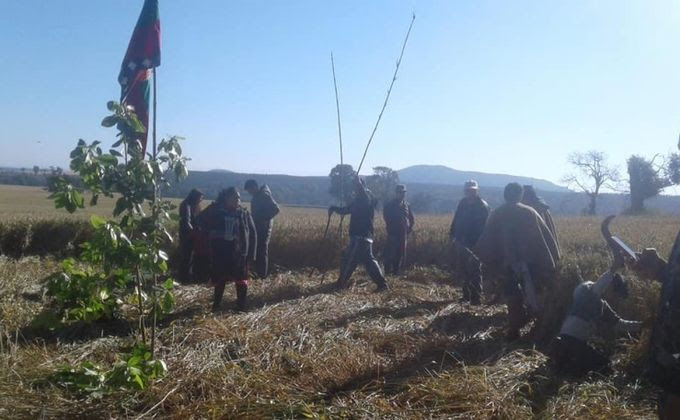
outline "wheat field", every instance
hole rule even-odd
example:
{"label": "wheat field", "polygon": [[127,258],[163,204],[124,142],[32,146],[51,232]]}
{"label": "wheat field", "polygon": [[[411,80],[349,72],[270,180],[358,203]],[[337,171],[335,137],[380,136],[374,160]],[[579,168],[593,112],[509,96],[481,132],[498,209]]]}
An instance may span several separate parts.
{"label": "wheat field", "polygon": [[[346,233],[338,230],[339,218],[332,219],[329,236],[323,238],[327,215],[321,210],[286,208],[277,220],[270,250],[274,271],[270,279],[251,282],[251,310],[245,314],[233,313],[230,305],[220,314],[209,313],[211,290],[201,285],[178,286],[176,312],[162,322],[158,351],[168,365],[169,374],[144,391],[85,396],[63,389],[46,379],[56,368],[91,360],[103,365],[114,363],[116,350],[130,343],[130,327],[126,322],[75,326],[62,330],[42,332],[31,327],[31,321],[46,305],[41,293],[42,279],[59,268],[53,254],[32,255],[31,239],[19,257],[0,256],[0,418],[355,418],[542,418],[654,418],[654,390],[643,377],[646,333],[638,337],[613,337],[599,344],[612,354],[615,373],[610,376],[593,375],[578,380],[557,376],[544,353],[567,308],[574,285],[585,279],[592,279],[606,269],[610,259],[599,232],[599,218],[557,218],[563,256],[557,276],[546,292],[547,313],[541,324],[533,326],[536,342],[526,338],[509,344],[504,341],[505,306],[493,302],[494,283],[485,283],[487,304],[476,308],[460,303],[460,280],[449,271],[447,239],[450,216],[419,216],[409,244],[408,269],[403,276],[390,278],[391,291],[375,295],[373,285],[360,269],[351,289],[338,293],[331,290]],[[86,216],[62,216],[51,209],[43,191],[0,188],[0,237],[12,231],[18,241],[21,232],[38,232],[39,223],[58,223]],[[611,230],[635,248],[653,246],[666,256],[680,226],[680,219],[668,217],[617,217]],[[652,322],[659,286],[639,279],[628,273],[632,291],[628,300],[611,300],[612,305],[624,317]],[[379,256],[384,236],[382,223],[378,223],[376,249]],[[29,227],[19,232],[11,229],[18,224]],[[234,301],[233,290],[228,290],[227,303]]]}

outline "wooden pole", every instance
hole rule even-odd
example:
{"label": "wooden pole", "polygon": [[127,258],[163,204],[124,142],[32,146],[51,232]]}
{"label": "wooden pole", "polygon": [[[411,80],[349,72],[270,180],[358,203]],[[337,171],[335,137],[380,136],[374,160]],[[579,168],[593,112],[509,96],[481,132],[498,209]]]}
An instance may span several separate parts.
{"label": "wooden pole", "polygon": [[[331,51],[331,57],[332,71],[334,87],[336,107],[338,131],[339,138],[340,158],[341,171],[340,172],[340,203],[342,206],[346,205],[344,191],[344,160],[343,147],[340,112],[339,98],[333,53]],[[342,236],[342,228],[344,220],[344,215],[341,215],[338,231],[339,235]]]}
{"label": "wooden pole", "polygon": [[152,152],[152,156],[154,160],[156,159],[157,151],[156,123],[157,119],[157,86],[156,81],[157,83],[157,78],[156,67],[153,67],[152,71],[153,81],[153,99],[152,132],[152,142],[153,140],[152,148],[153,146]]}
{"label": "wooden pole", "polygon": [[[156,128],[157,116],[157,78],[156,67],[153,67],[152,71],[153,81],[153,98],[152,121],[152,159],[156,164],[157,152],[157,132]],[[151,350],[152,358],[155,358],[155,348],[157,320],[157,294],[156,290],[158,278],[155,269],[153,275],[152,298],[152,309],[153,319],[151,339]],[[154,216],[156,216],[159,197],[159,182],[154,182],[153,207]]]}
{"label": "wooden pole", "polygon": [[397,78],[397,76],[404,53],[416,16],[415,13],[412,15],[412,19],[403,43],[400,55],[396,63],[396,67],[394,72],[393,77],[386,95],[386,97],[381,110],[378,116],[376,123],[370,136],[366,147],[360,163],[356,172],[357,176],[358,176],[362,167],[368,150],[371,144],[380,122],[387,105],[392,89]]}

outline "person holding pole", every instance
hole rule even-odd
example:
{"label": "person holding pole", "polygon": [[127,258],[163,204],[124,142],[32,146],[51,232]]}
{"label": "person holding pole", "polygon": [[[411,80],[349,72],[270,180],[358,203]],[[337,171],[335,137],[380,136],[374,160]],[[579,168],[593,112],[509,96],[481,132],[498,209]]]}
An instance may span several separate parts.
{"label": "person holding pole", "polygon": [[388,290],[388,286],[381,268],[373,253],[374,218],[377,201],[366,187],[362,179],[357,176],[355,183],[355,198],[349,205],[344,207],[332,206],[328,209],[329,216],[335,213],[343,215],[350,215],[349,233],[350,237],[349,245],[343,255],[340,270],[340,274],[336,284],[338,289],[348,288],[351,276],[359,264],[363,264],[370,277],[376,283],[378,292]]}
{"label": "person holding pole", "polygon": [[383,216],[386,224],[387,238],[385,249],[385,270],[387,274],[398,275],[403,267],[406,254],[407,242],[408,235],[412,232],[415,221],[414,216],[409,204],[406,200],[406,187],[400,184],[395,187],[396,198],[385,204],[383,211]]}

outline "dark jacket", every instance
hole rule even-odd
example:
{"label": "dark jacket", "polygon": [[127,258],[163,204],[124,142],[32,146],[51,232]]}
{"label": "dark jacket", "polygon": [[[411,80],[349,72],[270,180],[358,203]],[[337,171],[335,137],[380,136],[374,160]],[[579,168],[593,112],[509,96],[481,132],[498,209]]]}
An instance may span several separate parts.
{"label": "dark jacket", "polygon": [[488,204],[482,198],[476,197],[473,199],[463,198],[458,205],[451,225],[450,232],[451,238],[461,243],[468,248],[474,247],[483,231],[490,212]]}
{"label": "dark jacket", "polygon": [[374,221],[375,209],[377,205],[377,201],[368,190],[364,189],[363,192],[357,194],[354,200],[350,205],[343,207],[331,207],[336,212],[343,215],[351,214],[349,229],[350,236],[355,236],[372,239],[374,232]]}
{"label": "dark jacket", "polygon": [[529,198],[525,197],[522,201],[522,203],[533,208],[541,217],[546,224],[557,244],[559,245],[556,227],[550,212],[550,206],[543,200],[537,197],[535,198]]}
{"label": "dark jacket", "polygon": [[662,286],[656,321],[654,325],[650,342],[650,372],[652,381],[668,392],[675,393],[680,393],[680,360],[674,356],[680,353],[680,232],[676,239],[667,264],[666,269],[661,278]]}
{"label": "dark jacket", "polygon": [[[201,228],[206,231],[211,242],[218,241],[224,241],[228,234],[227,229],[231,228],[235,229],[234,236],[234,255],[244,257],[253,260],[256,258],[257,237],[254,222],[248,210],[244,208],[239,208],[231,212],[222,208],[216,203],[212,203],[200,214],[199,221]],[[237,219],[237,226],[227,226],[228,215]]]}
{"label": "dark jacket", "polygon": [[256,227],[259,231],[266,230],[270,230],[272,226],[272,219],[280,212],[280,208],[272,196],[270,188],[266,185],[263,185],[252,198],[251,203],[251,207],[252,217]]}
{"label": "dark jacket", "polygon": [[415,222],[413,213],[408,202],[395,198],[387,203],[383,209],[383,215],[386,225],[386,230],[388,235],[402,236],[406,235],[412,231]]}
{"label": "dark jacket", "polygon": [[194,229],[194,226],[196,226],[196,216],[190,203],[186,199],[181,202],[179,209],[179,214],[180,218],[179,225],[179,232],[181,237],[188,237]]}

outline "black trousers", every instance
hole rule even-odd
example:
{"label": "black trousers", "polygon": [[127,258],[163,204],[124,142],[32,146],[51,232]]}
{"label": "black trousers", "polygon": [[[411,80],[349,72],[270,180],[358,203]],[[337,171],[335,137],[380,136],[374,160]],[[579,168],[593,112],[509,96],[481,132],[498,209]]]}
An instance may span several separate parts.
{"label": "black trousers", "polygon": [[388,235],[385,247],[384,256],[385,270],[387,274],[391,274],[398,275],[403,267],[403,266],[407,243],[407,238],[403,235]]}
{"label": "black trousers", "polygon": [[340,271],[340,276],[338,280],[338,287],[343,288],[349,286],[349,279],[360,263],[362,264],[373,281],[380,287],[386,284],[384,275],[380,266],[373,254],[372,243],[363,238],[351,237],[349,246],[343,254]]}
{"label": "black trousers", "polygon": [[271,236],[271,228],[262,229],[258,228],[257,231],[257,246],[256,251],[255,272],[259,278],[265,278],[269,275],[268,253],[268,249]]}
{"label": "black trousers", "polygon": [[190,234],[180,235],[180,250],[179,273],[178,280],[182,283],[189,283],[191,280],[191,275],[190,277],[192,258],[193,250],[193,242]]}
{"label": "black trousers", "polygon": [[609,370],[610,359],[586,343],[574,337],[568,335],[562,334],[555,340],[553,352],[553,357],[557,363],[558,369],[567,373],[574,375],[583,375],[589,372],[598,372],[603,373]]}
{"label": "black trousers", "polygon": [[463,279],[463,284],[462,291],[464,300],[468,300],[479,301],[482,293],[482,276],[481,263],[470,249],[460,243],[453,243],[453,249],[455,270]]}

